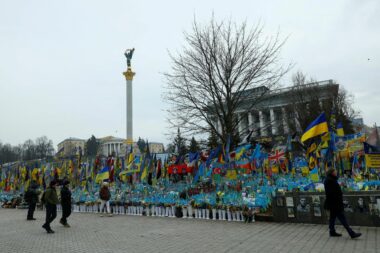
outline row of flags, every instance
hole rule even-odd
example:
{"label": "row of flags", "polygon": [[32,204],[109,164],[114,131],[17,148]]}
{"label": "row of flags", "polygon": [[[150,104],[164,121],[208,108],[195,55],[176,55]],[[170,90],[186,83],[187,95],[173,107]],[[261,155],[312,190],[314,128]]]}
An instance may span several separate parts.
{"label": "row of flags", "polygon": [[[173,175],[193,175],[193,183],[198,182],[201,177],[212,177],[218,180],[223,176],[229,179],[235,179],[238,173],[252,173],[260,170],[269,176],[276,173],[294,173],[295,168],[301,169],[302,173],[309,176],[314,181],[318,181],[321,170],[329,166],[336,166],[351,167],[350,160],[346,166],[346,156],[351,159],[353,174],[357,174],[357,166],[363,166],[360,157],[365,154],[373,154],[380,151],[376,144],[378,140],[369,140],[367,144],[361,135],[345,135],[341,124],[338,124],[334,133],[328,126],[325,114],[323,112],[307,127],[300,140],[304,143],[309,140],[310,144],[307,149],[303,158],[293,157],[292,139],[289,135],[284,149],[276,149],[269,153],[265,151],[260,144],[253,146],[248,143],[242,143],[236,149],[231,151],[231,137],[227,138],[227,143],[207,152],[200,152],[190,153],[185,156],[173,156],[171,160],[158,158],[150,153],[149,146],[143,155],[136,155],[133,151],[132,147],[125,158],[119,158],[109,157],[103,160],[99,158],[92,161],[83,162],[81,156],[76,160],[63,161],[53,164],[32,168],[20,166],[16,169],[10,169],[4,166],[0,168],[0,186],[7,190],[18,187],[27,187],[32,180],[45,187],[48,180],[67,178],[76,185],[88,186],[95,183],[99,184],[104,181],[115,182],[146,182],[150,184],[155,184],[159,178],[167,178]],[[352,151],[351,157],[345,154],[346,149]]]}

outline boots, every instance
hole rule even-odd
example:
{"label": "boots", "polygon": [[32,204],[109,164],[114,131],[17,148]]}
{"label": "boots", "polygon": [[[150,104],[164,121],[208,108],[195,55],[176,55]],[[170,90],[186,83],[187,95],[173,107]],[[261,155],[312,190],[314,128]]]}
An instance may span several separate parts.
{"label": "boots", "polygon": [[363,234],[360,233],[357,233],[353,231],[350,233],[351,240],[352,239],[354,239],[359,237]]}
{"label": "boots", "polygon": [[343,235],[341,234],[340,234],[335,231],[331,231],[330,233],[330,237],[339,237]]}

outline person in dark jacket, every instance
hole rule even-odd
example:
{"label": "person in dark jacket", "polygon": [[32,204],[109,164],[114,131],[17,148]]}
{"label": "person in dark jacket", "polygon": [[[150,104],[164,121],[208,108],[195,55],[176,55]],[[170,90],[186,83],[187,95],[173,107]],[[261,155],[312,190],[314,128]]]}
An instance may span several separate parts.
{"label": "person in dark jacket", "polygon": [[337,174],[335,169],[329,169],[326,174],[326,178],[324,183],[326,198],[324,206],[325,209],[330,211],[329,228],[330,236],[335,237],[341,236],[341,234],[337,233],[335,229],[335,221],[337,217],[340,222],[345,228],[352,239],[356,238],[361,236],[361,233],[357,233],[352,230],[348,224],[346,218],[344,214],[343,195],[342,191],[338,183],[338,179]]}
{"label": "person in dark jacket", "polygon": [[[103,184],[100,190],[99,195],[101,202],[100,207],[100,211],[101,213],[105,205],[106,205],[108,216],[112,216],[110,208],[110,204],[109,199],[110,201],[111,195],[108,187],[108,183],[107,182],[103,182]],[[102,213],[100,216],[103,217]]]}
{"label": "person in dark jacket", "polygon": [[45,204],[46,210],[46,219],[45,224],[41,226],[48,232],[46,233],[54,233],[50,226],[50,223],[56,218],[57,214],[57,204],[59,204],[59,202],[55,187],[56,187],[57,183],[56,181],[51,181],[48,188],[46,190],[44,194],[43,200]]}
{"label": "person in dark jacket", "polygon": [[68,189],[69,181],[65,180],[64,182],[63,180],[63,185],[61,189],[61,198],[62,214],[62,218],[60,219],[60,223],[66,227],[70,227],[70,226],[67,222],[67,218],[70,216],[71,212],[71,192],[69,188]]}
{"label": "person in dark jacket", "polygon": [[39,192],[37,189],[38,187],[36,183],[34,182],[33,182],[25,194],[25,200],[28,204],[28,207],[27,220],[37,220],[33,217],[34,215],[34,213],[38,199]]}

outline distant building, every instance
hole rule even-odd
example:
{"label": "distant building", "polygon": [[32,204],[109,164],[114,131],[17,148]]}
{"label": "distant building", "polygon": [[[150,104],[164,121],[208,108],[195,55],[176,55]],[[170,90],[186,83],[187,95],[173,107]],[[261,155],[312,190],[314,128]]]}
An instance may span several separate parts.
{"label": "distant building", "polygon": [[164,153],[164,147],[163,143],[153,142],[149,142],[149,149],[150,153]]}
{"label": "distant building", "polygon": [[62,157],[67,157],[75,155],[78,155],[81,151],[83,155],[86,140],[82,139],[76,138],[71,137],[64,140],[57,145],[58,147],[58,151],[56,155]]}
{"label": "distant building", "polygon": [[364,127],[364,123],[363,118],[355,118],[351,120],[351,123],[353,127],[355,132],[363,132],[365,131]]}
{"label": "distant building", "polygon": [[125,139],[112,136],[108,136],[98,139],[98,140],[100,144],[98,152],[101,155],[106,156],[114,154],[116,156],[124,156],[126,153],[126,148]]}
{"label": "distant building", "polygon": [[[108,156],[113,154],[118,157],[125,156],[131,149],[130,145],[126,145],[126,139],[112,136],[107,136],[102,138],[98,138],[97,140],[99,143],[98,155],[104,156]],[[79,154],[80,150],[84,154],[86,140],[82,139],[74,138],[68,138],[58,144],[58,151],[57,156],[63,157],[67,157]],[[156,153],[164,153],[164,147],[163,143],[155,142],[149,142],[149,149],[151,154]],[[137,142],[133,142],[132,150],[136,154],[141,154]]]}
{"label": "distant building", "polygon": [[[126,145],[126,139],[110,136],[109,136],[102,138],[98,139],[100,146],[99,151],[98,151],[100,155],[106,156],[114,154],[116,156],[125,156],[128,151],[129,153],[131,149],[130,145]],[[149,149],[150,153],[164,153],[164,147],[163,143],[155,142],[149,142]],[[132,149],[135,154],[140,154],[141,152],[138,147],[137,142],[133,142],[133,144]]]}
{"label": "distant building", "polygon": [[[295,116],[296,112],[292,111],[292,104],[294,104],[294,95],[301,90],[307,92],[317,92],[319,103],[321,106],[330,99],[332,91],[337,92],[339,89],[339,85],[332,80],[325,80],[327,81],[322,81],[303,85],[296,88],[292,87],[283,88],[281,89],[271,90],[264,86],[259,87],[243,91],[241,97],[245,100],[242,106],[236,110],[236,115],[239,119],[238,129],[240,136],[244,136],[248,134],[250,130],[254,130],[252,136],[254,139],[261,139],[269,137],[289,135],[290,131],[290,125],[296,126],[298,132],[302,132],[300,124]],[[214,120],[214,123],[218,132],[222,132],[221,124],[218,120]],[[256,104],[253,110],[248,111],[252,102]],[[307,110],[308,105],[308,101],[305,101],[305,110]]]}

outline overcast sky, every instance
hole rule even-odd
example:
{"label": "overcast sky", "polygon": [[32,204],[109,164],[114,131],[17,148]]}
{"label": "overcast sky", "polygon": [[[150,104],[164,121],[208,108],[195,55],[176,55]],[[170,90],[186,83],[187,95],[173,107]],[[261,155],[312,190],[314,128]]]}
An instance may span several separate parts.
{"label": "overcast sky", "polygon": [[[374,0],[320,1],[227,1],[221,0],[209,1],[165,1],[137,1],[117,0],[108,1],[92,0],[38,1],[0,0],[0,141],[14,145],[44,135],[53,140],[54,146],[67,137],[89,138],[93,133],[97,138],[111,135],[126,138],[125,103],[125,79],[122,73],[126,68],[125,49],[136,47],[131,65],[136,73],[133,83],[134,138],[142,137],[151,141],[168,143],[167,130],[162,94],[165,82],[162,73],[170,70],[169,52],[179,51],[184,43],[183,31],[190,31],[194,17],[202,23],[209,21],[213,12],[217,20],[229,18],[237,22],[245,20],[254,25],[259,21],[264,22],[266,35],[274,35],[279,29],[283,38],[289,36],[281,54],[284,63],[295,63],[291,73],[301,70],[317,80],[335,79],[356,97],[354,106],[361,111],[366,124],[380,123],[379,114],[380,91],[378,87],[380,78],[380,1]],[[282,80],[283,85],[290,85],[290,74]]]}

